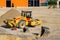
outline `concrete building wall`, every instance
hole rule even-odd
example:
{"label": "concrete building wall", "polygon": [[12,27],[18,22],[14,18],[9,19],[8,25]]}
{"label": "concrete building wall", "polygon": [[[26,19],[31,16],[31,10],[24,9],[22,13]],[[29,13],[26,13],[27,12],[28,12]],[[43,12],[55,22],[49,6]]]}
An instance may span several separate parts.
{"label": "concrete building wall", "polygon": [[[11,7],[13,2],[14,6],[15,7],[28,7],[28,0],[11,0]],[[6,0],[0,0],[0,7],[6,7]]]}
{"label": "concrete building wall", "polygon": [[28,7],[28,0],[17,0],[19,1],[15,0],[11,0],[11,5],[13,2],[15,8],[16,7]]}
{"label": "concrete building wall", "polygon": [[48,0],[40,0],[40,6],[47,6],[48,4]]}
{"label": "concrete building wall", "polygon": [[44,3],[45,0],[40,0],[40,3]]}
{"label": "concrete building wall", "polygon": [[0,0],[0,7],[6,7],[6,0]]}
{"label": "concrete building wall", "polygon": [[[28,0],[11,0],[11,7],[13,3],[14,7],[28,7]],[[6,7],[6,0],[0,0],[0,7]],[[41,2],[39,3],[44,3],[46,1],[44,0],[38,0]]]}

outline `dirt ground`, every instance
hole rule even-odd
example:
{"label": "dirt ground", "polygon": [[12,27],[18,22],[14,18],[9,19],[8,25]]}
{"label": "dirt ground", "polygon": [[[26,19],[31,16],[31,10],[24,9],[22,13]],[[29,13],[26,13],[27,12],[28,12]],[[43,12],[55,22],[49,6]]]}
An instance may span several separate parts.
{"label": "dirt ground", "polygon": [[[36,28],[29,28],[31,32],[39,32],[40,29],[38,28],[42,26],[48,27],[50,31],[50,33],[47,38],[39,38],[39,39],[35,39],[35,40],[59,40],[60,39],[60,9],[47,9],[47,8],[39,8],[37,7],[37,8],[32,8],[32,7],[31,8],[14,8],[10,10],[9,8],[10,11],[7,12],[7,11],[0,17],[0,26],[4,24],[3,22],[4,19],[6,19],[6,18],[12,18],[19,15],[20,16],[21,10],[29,10],[32,11],[32,17],[36,19],[40,19],[40,20],[43,20],[43,23],[41,25],[38,26],[36,26]],[[32,29],[33,31],[31,31],[31,29]],[[8,10],[8,9],[7,9]],[[16,9],[16,10],[15,10]],[[3,11],[3,10],[2,10]],[[34,30],[33,29],[34,29]]]}

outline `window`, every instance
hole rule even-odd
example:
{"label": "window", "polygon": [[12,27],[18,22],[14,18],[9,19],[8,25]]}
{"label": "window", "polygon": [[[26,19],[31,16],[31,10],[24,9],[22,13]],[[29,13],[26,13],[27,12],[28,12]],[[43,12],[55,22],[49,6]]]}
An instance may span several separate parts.
{"label": "window", "polygon": [[39,0],[28,0],[28,4],[29,8],[31,6],[39,6]]}
{"label": "window", "polygon": [[33,0],[28,0],[28,6],[33,6]]}
{"label": "window", "polygon": [[27,13],[26,16],[27,18],[31,18],[31,13]]}
{"label": "window", "polygon": [[6,7],[11,7],[11,0],[6,0]]}
{"label": "window", "polygon": [[39,0],[34,0],[34,6],[39,6]]}

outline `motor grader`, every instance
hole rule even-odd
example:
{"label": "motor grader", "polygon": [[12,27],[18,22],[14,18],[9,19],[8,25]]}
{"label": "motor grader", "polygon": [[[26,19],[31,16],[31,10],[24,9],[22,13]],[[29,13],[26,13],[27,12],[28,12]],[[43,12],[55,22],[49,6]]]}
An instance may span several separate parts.
{"label": "motor grader", "polygon": [[21,16],[15,17],[12,19],[8,19],[4,20],[4,22],[5,24],[11,26],[9,27],[14,27],[14,26],[19,28],[30,27],[34,27],[41,24],[42,22],[42,20],[37,19],[33,19],[32,16],[32,11],[21,11]]}

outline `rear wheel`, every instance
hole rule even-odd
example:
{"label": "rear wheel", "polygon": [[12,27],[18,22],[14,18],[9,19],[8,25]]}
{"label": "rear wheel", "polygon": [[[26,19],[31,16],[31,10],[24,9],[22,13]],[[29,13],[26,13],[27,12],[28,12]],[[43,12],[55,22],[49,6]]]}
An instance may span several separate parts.
{"label": "rear wheel", "polygon": [[22,21],[19,21],[18,26],[18,28],[22,28],[26,27],[26,24],[24,20],[20,20]]}

